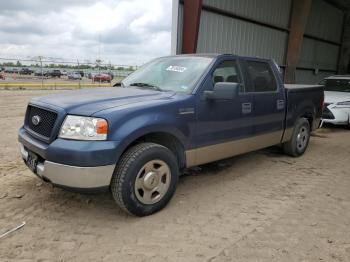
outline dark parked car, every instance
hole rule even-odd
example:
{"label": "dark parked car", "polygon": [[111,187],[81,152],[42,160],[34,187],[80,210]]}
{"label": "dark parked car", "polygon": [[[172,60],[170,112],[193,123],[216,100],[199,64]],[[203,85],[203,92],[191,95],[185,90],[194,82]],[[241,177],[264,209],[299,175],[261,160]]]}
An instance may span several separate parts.
{"label": "dark parked car", "polygon": [[115,89],[77,91],[33,99],[28,105],[24,125],[19,131],[19,139],[22,157],[27,165],[38,177],[56,186],[84,190],[111,190],[114,198],[121,208],[137,216],[149,215],[163,208],[172,197],[175,191],[179,175],[184,169],[275,145],[281,145],[285,153],[294,157],[301,156],[307,149],[311,131],[319,127],[324,95],[322,86],[294,85],[284,86],[279,69],[274,62],[266,59],[241,57],[232,55],[185,55],[159,58],[145,65],[127,77]]}
{"label": "dark parked car", "polygon": [[22,68],[19,72],[19,74],[24,75],[31,75],[33,72],[34,71],[29,68]]}
{"label": "dark parked car", "polygon": [[50,71],[49,70],[48,76],[51,77],[59,77],[59,79],[62,75],[61,71],[57,69],[55,69]]}
{"label": "dark parked car", "polygon": [[39,69],[40,70],[37,70],[34,72],[34,76],[46,76],[46,78],[49,74],[50,73],[46,70],[43,70]]}

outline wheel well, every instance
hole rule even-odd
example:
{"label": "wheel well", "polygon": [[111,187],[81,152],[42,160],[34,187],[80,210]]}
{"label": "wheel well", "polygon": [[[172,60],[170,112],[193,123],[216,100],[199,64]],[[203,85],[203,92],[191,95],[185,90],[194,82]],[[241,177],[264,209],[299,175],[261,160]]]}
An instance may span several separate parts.
{"label": "wheel well", "polygon": [[310,127],[311,131],[313,128],[313,114],[310,112],[306,112],[299,117],[301,118],[306,118],[308,120]]}
{"label": "wheel well", "polygon": [[168,133],[162,132],[157,132],[153,133],[150,133],[140,137],[135,140],[126,148],[124,152],[134,145],[144,142],[151,142],[162,145],[172,151],[173,153],[176,157],[178,161],[179,167],[180,169],[185,167],[186,165],[184,150],[184,148],[181,142],[174,136]]}

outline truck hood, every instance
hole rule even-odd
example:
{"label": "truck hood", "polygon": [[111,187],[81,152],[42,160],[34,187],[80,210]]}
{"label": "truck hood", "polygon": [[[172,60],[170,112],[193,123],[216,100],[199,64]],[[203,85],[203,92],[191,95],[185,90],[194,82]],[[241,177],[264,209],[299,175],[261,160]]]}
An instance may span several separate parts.
{"label": "truck hood", "polygon": [[326,91],[324,92],[325,96],[325,103],[331,104],[340,102],[349,101],[350,101],[350,93],[346,92],[327,91]]}
{"label": "truck hood", "polygon": [[153,90],[134,88],[125,88],[113,87],[113,88],[72,91],[66,92],[59,94],[36,98],[30,102],[35,104],[37,102],[47,104],[64,109],[68,114],[72,114],[89,116],[99,111],[107,109],[146,101],[167,99],[174,95],[174,92],[161,92]]}

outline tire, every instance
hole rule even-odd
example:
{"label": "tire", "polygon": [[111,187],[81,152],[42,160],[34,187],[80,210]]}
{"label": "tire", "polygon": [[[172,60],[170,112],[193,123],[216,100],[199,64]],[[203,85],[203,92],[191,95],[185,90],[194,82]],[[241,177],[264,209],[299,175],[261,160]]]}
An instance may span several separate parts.
{"label": "tire", "polygon": [[294,157],[298,157],[302,155],[303,155],[306,150],[307,149],[310,138],[310,125],[307,119],[305,118],[299,118],[296,122],[293,132],[291,140],[283,144],[283,150],[286,154]]}
{"label": "tire", "polygon": [[111,183],[111,190],[113,197],[118,205],[124,210],[131,214],[138,216],[145,216],[150,215],[164,208],[170,200],[175,192],[179,174],[179,169],[177,160],[173,153],[167,148],[158,144],[150,143],[141,143],[130,148],[123,154],[114,172]]}

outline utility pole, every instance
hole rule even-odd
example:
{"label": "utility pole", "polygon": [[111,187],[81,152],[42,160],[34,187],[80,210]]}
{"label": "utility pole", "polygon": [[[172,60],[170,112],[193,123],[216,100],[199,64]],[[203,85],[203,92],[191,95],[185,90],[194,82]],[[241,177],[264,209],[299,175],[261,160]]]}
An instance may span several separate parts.
{"label": "utility pole", "polygon": [[39,56],[39,58],[41,69],[41,87],[43,90],[43,80],[44,82],[43,77],[43,71],[42,60],[42,56]]}
{"label": "utility pole", "polygon": [[[80,73],[80,69],[79,71],[80,67],[79,65],[79,61],[77,58],[78,69],[79,75]],[[79,89],[81,89],[81,78],[79,78]],[[80,74],[80,76],[81,76],[81,75]]]}

